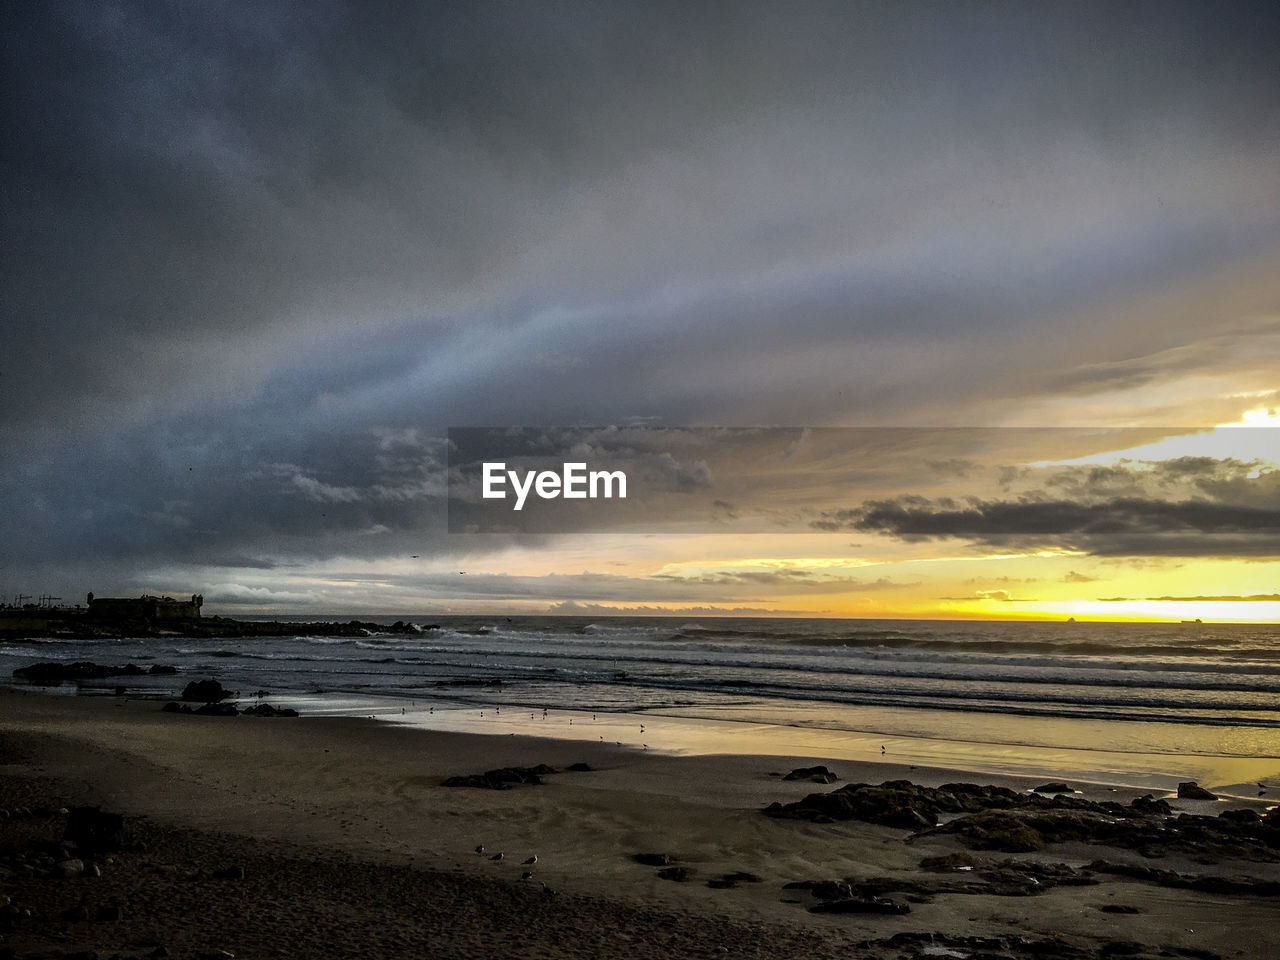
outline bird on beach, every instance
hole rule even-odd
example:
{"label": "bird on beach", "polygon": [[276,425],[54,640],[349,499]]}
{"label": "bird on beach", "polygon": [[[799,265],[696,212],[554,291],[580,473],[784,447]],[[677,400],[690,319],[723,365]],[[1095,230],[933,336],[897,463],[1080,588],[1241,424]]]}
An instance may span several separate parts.
{"label": "bird on beach", "polygon": [[485,853],[485,848],[483,844],[480,844],[475,847],[475,852],[479,855]]}
{"label": "bird on beach", "polygon": [[490,860],[495,862],[503,860],[504,856],[502,852],[498,852],[490,857]]}
{"label": "bird on beach", "polygon": [[522,862],[522,865],[528,866],[538,863],[538,858],[536,854],[526,859]]}
{"label": "bird on beach", "polygon": [[533,878],[533,873],[529,871],[524,871],[521,875],[521,880],[529,880]]}

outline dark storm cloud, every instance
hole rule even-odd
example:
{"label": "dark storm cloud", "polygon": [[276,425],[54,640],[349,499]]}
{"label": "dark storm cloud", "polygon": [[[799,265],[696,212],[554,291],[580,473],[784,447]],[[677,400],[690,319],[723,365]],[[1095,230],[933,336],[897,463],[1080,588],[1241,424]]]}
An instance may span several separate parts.
{"label": "dark storm cloud", "polygon": [[[681,423],[930,422],[984,399],[1152,383],[1245,358],[1261,326],[1206,337],[1202,313],[1118,322],[1112,304],[1142,304],[1166,283],[1213,278],[1280,249],[1280,171],[1273,134],[1280,119],[1273,58],[1280,34],[1272,4],[1081,4],[1049,9],[1011,4],[319,4],[14,2],[5,6],[0,289],[0,524],[15,571],[89,555],[143,561],[399,555],[439,532],[440,506],[427,439],[456,424],[623,422],[637,416]],[[1275,278],[1238,290],[1240,312],[1276,300]],[[964,467],[939,456],[939,474]]]}
{"label": "dark storm cloud", "polygon": [[[1271,534],[1280,528],[1280,509],[1262,509],[1195,501],[1177,503],[1128,499],[1095,504],[1083,504],[1067,501],[1019,502],[971,502],[962,506],[953,501],[931,502],[909,497],[896,501],[872,502],[846,516],[848,528],[869,532],[887,533],[906,538],[946,536],[955,537],[996,538],[1014,536],[1099,536],[1162,533]],[[831,523],[839,523],[839,515],[833,515]]]}
{"label": "dark storm cloud", "polygon": [[[1002,496],[928,497],[913,493],[866,501],[856,508],[822,511],[812,523],[817,530],[876,532],[912,542],[943,538],[1025,549],[1040,547],[1069,548],[1102,555],[1276,556],[1280,523],[1280,477],[1274,461],[1185,456],[1153,461],[1120,460],[1110,465],[1033,466],[996,470]],[[1274,449],[1269,429],[1243,431],[1239,441]],[[1072,571],[1064,578],[1069,582],[1085,582],[1093,578]]]}
{"label": "dark storm cloud", "polygon": [[[1128,205],[1145,202],[1133,175],[1144,152],[1188,132],[1232,156],[1251,158],[1277,115],[1270,65],[1276,19],[1262,7],[1098,6],[1055,11],[925,5],[898,16],[877,5],[592,5],[485,6],[297,4],[172,7],[33,2],[9,8],[5,128],[17,132],[5,153],[8,318],[43,325],[7,365],[32,417],[52,418],[78,401],[164,395],[163,378],[138,383],[147,368],[195,379],[222,372],[259,384],[263,372],[230,357],[240,337],[270,369],[288,365],[277,335],[410,318],[421,341],[399,355],[420,358],[433,344],[449,351],[458,320],[501,334],[534,325],[539,312],[591,304],[580,317],[540,336],[541,353],[605,367],[613,390],[581,392],[575,403],[640,388],[649,377],[675,374],[667,417],[718,407],[714,398],[735,392],[732,344],[722,378],[671,356],[708,357],[733,329],[756,349],[801,353],[819,337],[917,336],[968,333],[980,318],[994,333],[1024,319],[1029,307],[1128,276],[1136,252],[1144,275],[1232,243],[1167,194],[1116,242],[1126,262],[1095,235],[1056,239],[1053,215],[1044,242],[1072,260],[1036,285],[980,282],[996,264],[1018,278],[1047,252],[999,239],[1085,180],[1100,194],[1126,191]],[[912,228],[925,212],[941,218],[901,260],[851,217]],[[1060,156],[1061,177],[1034,184],[981,176],[984,165],[1007,175],[1083,142],[1095,157]],[[862,274],[795,266],[837,242],[874,252]],[[956,177],[979,190],[972,207],[946,183]],[[944,166],[900,169],[919,150]],[[522,382],[560,420],[547,389]],[[732,290],[767,266],[766,286]],[[498,369],[514,359],[489,344]],[[1010,204],[1015,218],[981,214]],[[651,302],[676,293],[675,311]]]}
{"label": "dark storm cloud", "polygon": [[935,500],[909,495],[890,500],[870,501],[855,509],[827,512],[812,524],[817,530],[879,532],[913,543],[947,537],[1014,549],[1065,548],[1101,555],[1133,555],[1266,557],[1280,555],[1280,505],[1258,506],[1195,500],[1178,501],[1120,498],[1087,503],[1064,500]]}

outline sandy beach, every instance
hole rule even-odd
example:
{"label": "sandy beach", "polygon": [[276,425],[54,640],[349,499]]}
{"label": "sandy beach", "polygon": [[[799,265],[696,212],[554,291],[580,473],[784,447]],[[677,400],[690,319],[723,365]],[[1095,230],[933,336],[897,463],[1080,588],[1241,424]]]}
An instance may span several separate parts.
{"label": "sandy beach", "polygon": [[[852,819],[828,822],[762,815],[770,803],[789,804],[848,784],[908,780],[925,788],[964,782],[1029,790],[1038,781],[933,768],[809,757],[669,756],[587,742],[429,731],[352,718],[201,717],[163,713],[156,701],[7,692],[0,696],[0,887],[6,899],[0,954],[17,957],[102,956],[563,957],[1108,956],[1265,957],[1280,949],[1273,921],[1280,884],[1280,849],[1247,837],[1274,836],[1243,813],[1238,845],[1186,836],[1136,845],[1054,839],[1027,853],[976,846],[962,834],[915,830]],[[70,809],[87,803],[124,816],[125,829],[111,850],[60,848]],[[824,891],[787,884],[850,880],[840,891],[869,902],[869,890],[900,909],[836,914],[810,912]],[[443,786],[450,777],[542,764],[558,771],[507,789]],[[1172,815],[1213,816],[1225,809],[1268,810],[1265,798],[1231,802],[1168,798]],[[1075,798],[1130,803],[1136,792],[1103,784],[1070,783]],[[830,784],[782,779],[792,769],[821,764],[837,774]],[[958,893],[958,883],[993,873],[1022,879]]]}

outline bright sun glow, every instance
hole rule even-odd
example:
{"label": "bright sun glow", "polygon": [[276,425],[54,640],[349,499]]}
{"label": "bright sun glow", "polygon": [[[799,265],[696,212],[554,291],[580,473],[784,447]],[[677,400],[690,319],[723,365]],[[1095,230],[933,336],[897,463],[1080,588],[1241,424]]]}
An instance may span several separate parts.
{"label": "bright sun glow", "polygon": [[[1270,464],[1280,464],[1280,408],[1258,407],[1245,412],[1238,421],[1187,434],[1169,437],[1149,444],[1118,451],[1108,451],[1068,460],[1038,462],[1032,466],[1110,465],[1122,461],[1157,461],[1188,457],[1202,457],[1248,461],[1263,461]],[[1240,428],[1277,428],[1276,434],[1267,429],[1244,429]]]}

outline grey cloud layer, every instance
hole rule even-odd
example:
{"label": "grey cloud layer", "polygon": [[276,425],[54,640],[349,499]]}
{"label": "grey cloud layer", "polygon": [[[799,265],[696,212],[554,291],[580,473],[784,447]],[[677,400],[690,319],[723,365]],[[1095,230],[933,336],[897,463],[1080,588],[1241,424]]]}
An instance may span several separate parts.
{"label": "grey cloud layer", "polygon": [[491,5],[298,3],[159,6],[30,1],[4,9],[4,245],[0,300],[0,529],[18,538],[13,567],[89,554],[158,562],[201,555],[267,564],[299,555],[401,553],[439,513],[425,455],[406,452],[399,468],[379,461],[379,436],[470,423],[600,423],[655,416],[669,423],[952,422],[985,401],[1179,377],[1202,366],[1254,362],[1264,326],[1238,328],[1234,341],[1206,333],[1204,311],[1163,311],[1153,291],[1189,285],[1187,302],[1223,309],[1222,278],[1233,277],[1232,323],[1280,299],[1279,274],[1255,268],[1280,256],[1280,98],[1272,64],[1280,33],[1273,4],[1078,4],[1051,10],[1006,4],[588,4]]}
{"label": "grey cloud layer", "polygon": [[1280,557],[1280,478],[1275,464],[1185,456],[1161,462],[1020,472],[1024,481],[1034,485],[1013,499],[931,498],[909,494],[890,499],[868,501],[855,508],[826,512],[813,523],[817,529],[882,533],[908,541],[955,537],[993,545],[1070,548],[1101,555],[1140,555]]}

